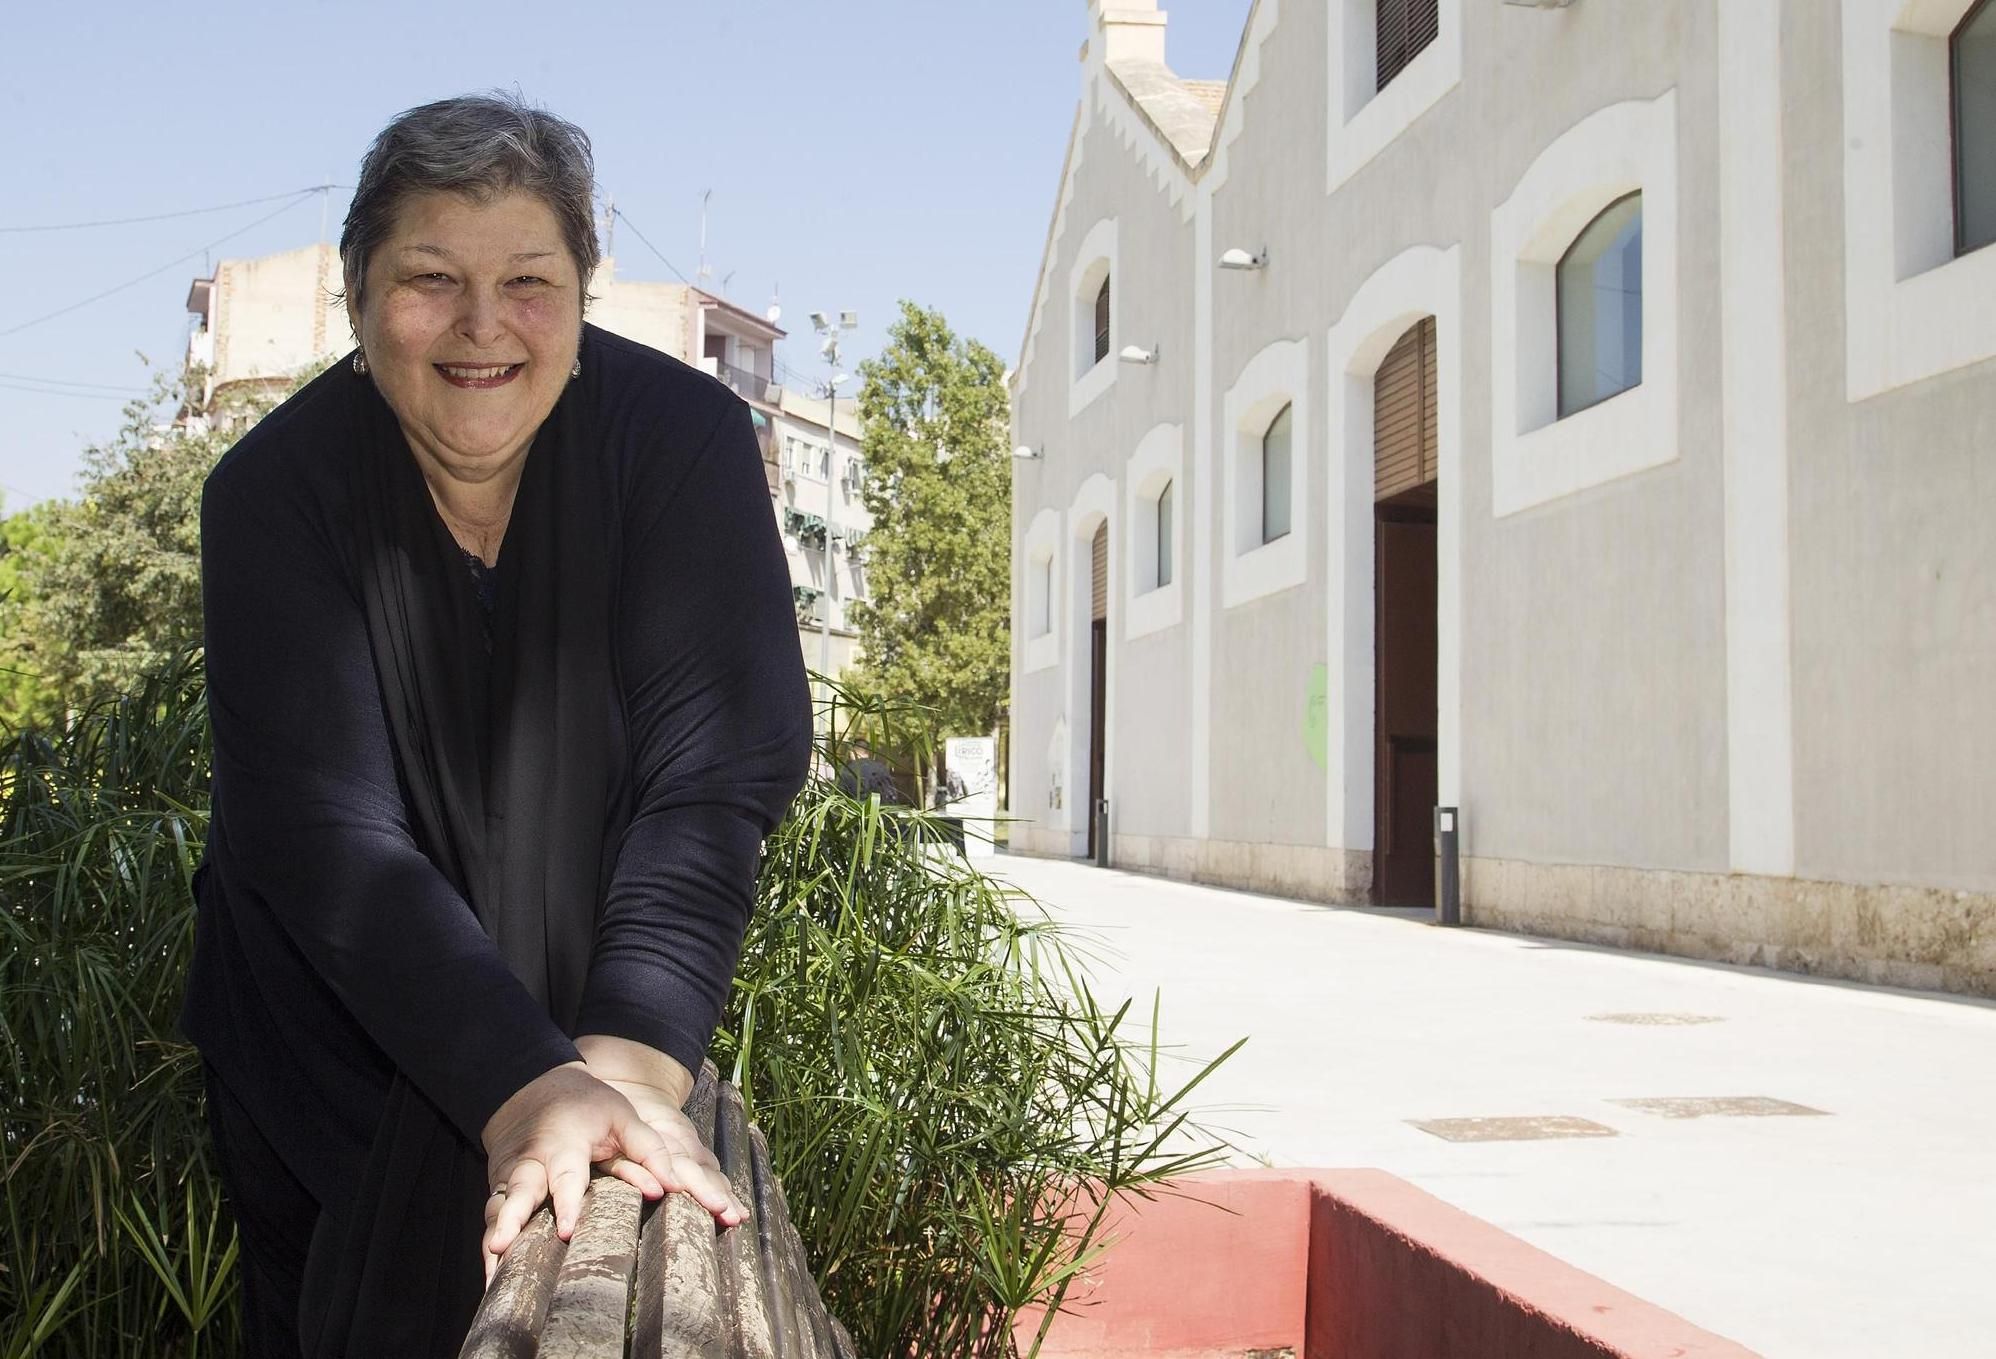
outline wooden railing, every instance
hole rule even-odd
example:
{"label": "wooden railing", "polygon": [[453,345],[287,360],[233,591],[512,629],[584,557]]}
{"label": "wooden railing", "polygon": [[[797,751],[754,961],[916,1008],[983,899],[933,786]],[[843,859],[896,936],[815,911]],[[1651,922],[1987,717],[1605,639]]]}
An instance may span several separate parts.
{"label": "wooden railing", "polygon": [[461,1359],[820,1359],[856,1359],[851,1337],[823,1305],[760,1131],[748,1123],[739,1092],[706,1062],[685,1109],[704,1142],[713,1150],[750,1216],[727,1230],[686,1193],[671,1193],[651,1206],[626,1182],[601,1174],[592,1181],[570,1243],[560,1241],[547,1208],[536,1214],[504,1257],[461,1350]]}

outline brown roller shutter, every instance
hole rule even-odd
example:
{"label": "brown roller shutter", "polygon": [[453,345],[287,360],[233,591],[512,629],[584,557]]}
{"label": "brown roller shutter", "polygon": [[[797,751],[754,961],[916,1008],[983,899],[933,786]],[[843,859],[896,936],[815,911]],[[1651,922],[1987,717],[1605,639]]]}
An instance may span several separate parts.
{"label": "brown roller shutter", "polygon": [[1438,36],[1438,0],[1377,0],[1376,17],[1376,89],[1384,89],[1398,73]]}
{"label": "brown roller shutter", "polygon": [[1107,616],[1108,594],[1108,535],[1105,523],[1098,528],[1093,537],[1091,550],[1092,562],[1092,587],[1091,620],[1104,620]]}
{"label": "brown roller shutter", "polygon": [[1375,499],[1384,499],[1436,479],[1435,362],[1435,322],[1426,317],[1403,334],[1384,358],[1375,376]]}

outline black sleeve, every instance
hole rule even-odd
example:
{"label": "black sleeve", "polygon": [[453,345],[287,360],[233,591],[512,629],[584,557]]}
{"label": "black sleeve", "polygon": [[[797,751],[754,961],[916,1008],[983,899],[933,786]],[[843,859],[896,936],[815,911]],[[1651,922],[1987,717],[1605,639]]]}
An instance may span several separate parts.
{"label": "black sleeve", "polygon": [[752,905],[761,843],[802,785],[812,746],[810,705],[788,574],[746,405],[731,398],[717,425],[689,461],[642,448],[628,503],[616,641],[629,725],[635,802],[599,927],[575,1032],[631,1038],[665,1052],[696,1073],[727,999]]}
{"label": "black sleeve", "polygon": [[[245,491],[211,475],[201,505],[205,635],[217,816],[226,838],[233,909],[267,909],[389,1059],[474,1143],[497,1106],[536,1075],[579,1057],[573,1044],[508,968],[463,898],[419,849],[409,829],[361,607],[322,528],[296,496]],[[236,901],[238,887],[255,899]]]}

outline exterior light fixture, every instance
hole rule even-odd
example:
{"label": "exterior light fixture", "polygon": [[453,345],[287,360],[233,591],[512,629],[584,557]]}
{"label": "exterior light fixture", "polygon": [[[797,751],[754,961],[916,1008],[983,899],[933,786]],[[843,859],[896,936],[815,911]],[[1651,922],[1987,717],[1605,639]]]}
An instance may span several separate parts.
{"label": "exterior light fixture", "polygon": [[1259,270],[1266,266],[1268,259],[1268,253],[1265,246],[1257,253],[1251,254],[1247,251],[1238,247],[1228,249],[1219,257],[1218,264],[1220,268],[1234,270]]}
{"label": "exterior light fixture", "polygon": [[1118,357],[1123,362],[1135,364],[1152,364],[1157,362],[1159,350],[1155,345],[1148,350],[1135,345],[1128,345],[1121,350]]}
{"label": "exterior light fixture", "polygon": [[1044,456],[1043,451],[1024,445],[1018,445],[1012,451],[1012,455],[1015,459],[1024,460],[1043,460]]}

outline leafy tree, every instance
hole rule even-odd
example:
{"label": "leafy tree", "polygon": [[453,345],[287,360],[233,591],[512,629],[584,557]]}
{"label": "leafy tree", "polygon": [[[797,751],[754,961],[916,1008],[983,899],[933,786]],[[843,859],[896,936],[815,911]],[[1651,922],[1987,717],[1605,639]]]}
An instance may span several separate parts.
{"label": "leafy tree", "polygon": [[122,427],[109,442],[86,449],[78,501],[45,503],[7,522],[5,576],[0,576],[0,719],[13,726],[47,722],[63,709],[78,707],[103,694],[126,691],[169,657],[198,642],[201,634],[198,509],[202,484],[211,467],[242,432],[313,375],[315,369],[258,390],[222,394],[218,409],[206,418],[182,419],[188,391],[200,391],[202,373],[156,374],[149,393],[125,406]]}
{"label": "leafy tree", "polygon": [[17,637],[5,630],[7,603],[23,598],[23,564],[31,555],[47,553],[52,545],[51,524],[59,507],[55,502],[44,502],[0,521],[0,722],[15,726],[28,714],[46,711],[53,703],[53,695],[30,666]]}
{"label": "leafy tree", "polygon": [[1010,484],[1008,396],[1002,363],[986,345],[954,334],[940,312],[903,301],[886,350],[860,365],[866,505],[874,520],[863,544],[870,598],[851,609],[863,652],[854,687],[879,699],[919,705],[930,714],[937,735],[988,734],[1002,722],[1008,690],[1010,607]]}

